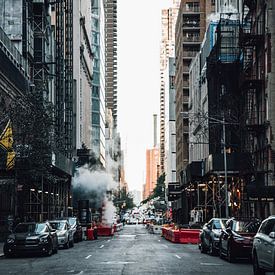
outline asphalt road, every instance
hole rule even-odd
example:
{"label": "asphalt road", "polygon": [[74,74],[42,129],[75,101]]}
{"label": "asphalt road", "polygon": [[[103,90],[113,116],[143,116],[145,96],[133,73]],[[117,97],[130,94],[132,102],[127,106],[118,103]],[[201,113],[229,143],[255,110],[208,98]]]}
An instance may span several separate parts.
{"label": "asphalt road", "polygon": [[241,261],[232,264],[217,257],[201,254],[196,245],[190,245],[174,244],[169,242],[157,235],[148,234],[143,225],[129,225],[124,227],[123,231],[111,238],[106,237],[93,241],[85,241],[75,244],[74,248],[67,249],[60,249],[58,253],[50,257],[31,256],[25,257],[7,259],[3,257],[0,260],[0,274],[80,274],[116,274],[159,274],[192,274],[196,275],[203,274],[241,275],[252,274],[252,265],[246,261]]}

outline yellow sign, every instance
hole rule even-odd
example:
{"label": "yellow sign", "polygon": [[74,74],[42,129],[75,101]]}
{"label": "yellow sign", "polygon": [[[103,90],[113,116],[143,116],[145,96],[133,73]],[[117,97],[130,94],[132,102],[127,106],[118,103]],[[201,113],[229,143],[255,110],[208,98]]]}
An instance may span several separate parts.
{"label": "yellow sign", "polygon": [[13,139],[11,122],[10,119],[7,124],[0,137],[0,145],[7,153],[6,169],[9,170],[13,168],[15,163],[15,152],[13,149]]}

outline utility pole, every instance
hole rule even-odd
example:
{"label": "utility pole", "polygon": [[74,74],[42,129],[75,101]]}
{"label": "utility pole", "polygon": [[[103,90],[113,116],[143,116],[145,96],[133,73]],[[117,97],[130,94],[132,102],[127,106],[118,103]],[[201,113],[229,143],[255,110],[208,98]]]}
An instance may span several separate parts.
{"label": "utility pole", "polygon": [[223,144],[224,162],[224,166],[225,182],[225,215],[227,219],[229,216],[228,205],[228,188],[227,171],[227,164],[226,147],[226,143],[225,126],[225,119],[223,116],[222,126],[223,124]]}

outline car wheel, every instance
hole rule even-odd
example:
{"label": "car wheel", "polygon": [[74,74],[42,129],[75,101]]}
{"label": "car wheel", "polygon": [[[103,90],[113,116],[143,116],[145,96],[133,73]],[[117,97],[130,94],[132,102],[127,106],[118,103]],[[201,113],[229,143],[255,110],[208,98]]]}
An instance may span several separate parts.
{"label": "car wheel", "polygon": [[58,244],[56,243],[55,249],[53,251],[54,253],[58,253]]}
{"label": "car wheel", "polygon": [[46,254],[46,256],[51,256],[53,253],[53,244],[50,244],[50,246]]}
{"label": "car wheel", "polygon": [[201,242],[201,253],[205,254],[207,251],[207,249],[205,245],[203,239]]}
{"label": "car wheel", "polygon": [[73,240],[69,242],[69,246],[72,247],[74,247],[74,240]]}
{"label": "car wheel", "polygon": [[69,238],[64,246],[64,248],[69,249],[70,247],[70,245]]}
{"label": "car wheel", "polygon": [[8,252],[4,252],[4,256],[7,258],[11,258],[15,255],[12,253]]}
{"label": "car wheel", "polygon": [[213,256],[215,253],[214,249],[213,242],[214,241],[210,240],[209,250],[209,254]]}
{"label": "car wheel", "polygon": [[227,258],[230,263],[233,263],[235,260],[235,258],[232,253],[232,249],[230,245],[229,244],[227,251]]}
{"label": "car wheel", "polygon": [[219,256],[222,260],[224,257],[224,256],[222,252],[222,246],[220,241],[219,246]]}
{"label": "car wheel", "polygon": [[255,254],[254,253],[253,260],[253,271],[254,275],[264,275],[265,273],[265,271],[259,267],[257,255]]}

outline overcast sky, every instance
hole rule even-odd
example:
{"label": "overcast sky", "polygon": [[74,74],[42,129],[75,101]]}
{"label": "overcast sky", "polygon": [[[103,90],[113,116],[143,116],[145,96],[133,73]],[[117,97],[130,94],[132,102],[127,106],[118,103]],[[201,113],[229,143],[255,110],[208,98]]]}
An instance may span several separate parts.
{"label": "overcast sky", "polygon": [[159,139],[159,98],[160,76],[159,72],[160,52],[161,26],[161,9],[172,6],[172,0],[118,0],[118,105],[118,129],[121,135],[122,143],[122,147],[125,152],[125,166],[126,178],[130,190],[142,190],[142,185],[145,181],[146,149],[153,147],[153,114],[158,113],[158,141]]}

